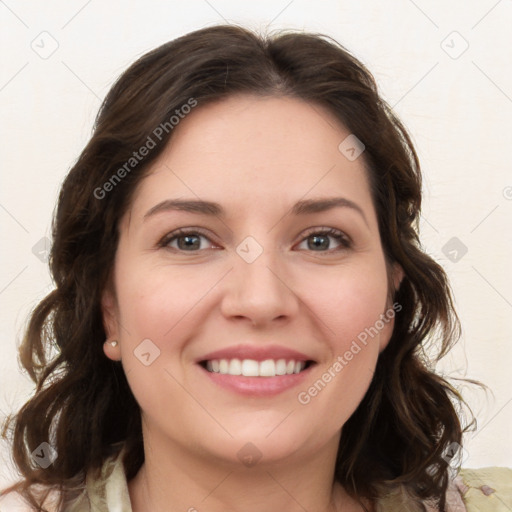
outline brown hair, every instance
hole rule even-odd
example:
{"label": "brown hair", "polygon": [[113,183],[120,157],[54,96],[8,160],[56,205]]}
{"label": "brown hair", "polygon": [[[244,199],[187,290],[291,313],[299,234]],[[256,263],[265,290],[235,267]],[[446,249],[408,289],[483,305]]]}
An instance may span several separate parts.
{"label": "brown hair", "polygon": [[[240,27],[228,25],[201,29],[167,43],[142,56],[121,75],[104,100],[95,123],[93,135],[63,183],[53,223],[53,244],[49,261],[55,287],[32,312],[19,353],[22,364],[36,384],[35,394],[5,426],[3,436],[11,426],[13,459],[25,479],[7,490],[18,490],[32,505],[43,507],[32,492],[36,484],[61,490],[64,504],[81,491],[88,471],[98,472],[105,460],[126,447],[124,466],[128,480],[134,477],[144,460],[140,412],[120,364],[105,358],[102,348],[105,336],[100,300],[110,278],[118,241],[118,223],[130,204],[136,186],[172,136],[171,116],[193,100],[200,106],[239,93],[295,97],[325,108],[365,144],[364,161],[368,169],[383,247],[388,263],[398,262],[406,274],[393,299],[403,307],[396,317],[391,340],[380,356],[372,382],[361,404],[343,427],[334,477],[353,495],[375,499],[398,489],[416,503],[429,498],[444,511],[449,469],[443,453],[451,443],[462,443],[463,430],[457,409],[466,404],[454,386],[432,371],[423,350],[428,342],[439,349],[436,361],[446,354],[461,333],[445,271],[422,250],[417,233],[421,202],[421,175],[418,159],[407,131],[378,93],[374,78],[362,64],[334,40],[322,35],[288,32],[262,37]],[[45,470],[35,464],[30,453],[45,440],[57,450],[58,458]],[[150,136],[157,146],[128,169],[126,163]]]}

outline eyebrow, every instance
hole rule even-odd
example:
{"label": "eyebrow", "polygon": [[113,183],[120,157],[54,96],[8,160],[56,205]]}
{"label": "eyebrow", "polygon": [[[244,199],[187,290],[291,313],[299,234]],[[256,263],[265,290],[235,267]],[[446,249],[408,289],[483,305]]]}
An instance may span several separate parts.
{"label": "eyebrow", "polygon": [[[144,220],[159,213],[171,211],[181,211],[212,216],[225,217],[225,211],[219,203],[209,201],[186,199],[168,199],[159,203],[150,209],[144,216]],[[294,215],[305,215],[327,211],[337,207],[342,207],[349,208],[359,213],[368,227],[368,222],[362,208],[354,202],[348,199],[341,197],[329,197],[326,198],[303,200],[296,202],[290,211]]]}

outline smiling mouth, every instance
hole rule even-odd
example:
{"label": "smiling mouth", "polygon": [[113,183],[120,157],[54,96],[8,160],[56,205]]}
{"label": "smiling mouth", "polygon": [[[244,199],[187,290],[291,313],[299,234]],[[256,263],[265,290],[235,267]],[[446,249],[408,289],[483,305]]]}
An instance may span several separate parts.
{"label": "smiling mouth", "polygon": [[268,359],[261,361],[250,359],[220,359],[206,360],[199,363],[203,368],[211,373],[216,373],[224,375],[251,377],[274,377],[288,375],[299,374],[314,364],[314,361],[298,361],[291,359]]}

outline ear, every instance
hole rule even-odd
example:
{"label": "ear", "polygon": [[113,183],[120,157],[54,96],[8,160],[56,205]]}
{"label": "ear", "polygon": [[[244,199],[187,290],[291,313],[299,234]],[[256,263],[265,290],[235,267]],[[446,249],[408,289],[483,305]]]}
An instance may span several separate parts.
{"label": "ear", "polygon": [[[119,338],[120,330],[119,330],[117,301],[115,295],[110,286],[107,286],[102,294],[101,305],[103,324],[107,339],[104,344],[103,347],[104,352],[107,357],[115,361],[119,361],[121,359],[120,355]],[[117,346],[113,346],[109,341],[113,340],[118,341]]]}
{"label": "ear", "polygon": [[405,274],[403,269],[401,265],[399,263],[395,262],[394,262],[392,266],[392,272],[391,272],[393,283],[393,289],[395,292],[398,290],[403,279]]}
{"label": "ear", "polygon": [[387,308],[383,315],[383,319],[385,326],[380,333],[379,340],[379,353],[381,353],[387,346],[391,338],[394,329],[396,313],[400,312],[403,306],[392,300],[395,293],[399,288],[404,277],[405,273],[401,265],[396,262],[391,265],[389,276],[392,283],[392,288],[389,293]]}

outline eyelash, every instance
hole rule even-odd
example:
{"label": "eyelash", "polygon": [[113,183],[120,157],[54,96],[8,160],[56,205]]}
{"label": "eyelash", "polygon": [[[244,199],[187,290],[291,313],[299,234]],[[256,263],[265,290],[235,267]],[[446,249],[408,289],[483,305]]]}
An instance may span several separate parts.
{"label": "eyelash", "polygon": [[[352,247],[352,242],[350,238],[341,231],[333,228],[310,228],[304,235],[300,241],[301,243],[313,235],[329,236],[339,241],[340,247],[333,249],[329,249],[325,251],[312,251],[310,252],[329,254],[348,249]],[[202,250],[201,249],[188,251],[169,247],[169,244],[173,241],[181,237],[192,235],[199,235],[211,241],[208,235],[199,228],[191,229],[186,229],[180,228],[164,236],[158,244],[159,248],[164,248],[184,253],[196,253]]]}

